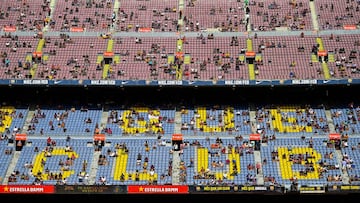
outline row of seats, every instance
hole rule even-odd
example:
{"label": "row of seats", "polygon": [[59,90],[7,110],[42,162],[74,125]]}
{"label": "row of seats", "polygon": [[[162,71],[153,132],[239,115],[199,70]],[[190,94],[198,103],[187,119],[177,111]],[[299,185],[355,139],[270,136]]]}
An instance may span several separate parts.
{"label": "row of seats", "polygon": [[[58,80],[67,79],[98,79],[143,80],[174,80],[178,79],[193,80],[209,80],[258,79],[263,80],[308,79],[334,79],[355,78],[359,77],[359,57],[358,49],[360,45],[357,35],[327,35],[319,37],[315,36],[259,36],[252,38],[245,36],[216,36],[212,38],[202,34],[196,37],[185,37],[179,49],[176,37],[115,37],[111,39],[104,39],[98,36],[71,37],[63,34],[59,36],[54,36],[38,39],[31,36],[8,36],[0,39],[2,63],[3,68],[0,72],[1,78],[8,79],[54,79]],[[326,58],[318,57],[318,51],[326,52]],[[250,51],[255,51],[254,57],[248,57],[246,53]],[[178,65],[182,76],[177,76]],[[249,65],[254,65],[253,69],[246,68]]]}
{"label": "row of seats", "polygon": [[[146,139],[118,139],[108,138],[100,147],[92,139],[76,138],[67,140],[63,138],[52,138],[52,144],[48,144],[47,138],[28,138],[21,150],[18,157],[14,157],[15,149],[14,144],[9,145],[7,140],[0,141],[1,152],[13,147],[13,152],[2,155],[1,177],[8,178],[10,184],[89,184],[91,180],[98,184],[172,184],[174,177],[179,178],[180,184],[249,184],[254,185],[262,182],[266,185],[290,185],[295,181],[302,185],[341,185],[349,177],[352,184],[358,183],[358,167],[360,163],[359,150],[360,139],[356,137],[349,138],[346,145],[339,148],[327,144],[333,142],[326,138],[307,137],[303,139],[299,138],[280,138],[260,144],[259,151],[256,151],[255,142],[247,139],[221,138],[200,139],[184,138],[180,153],[180,176],[173,174],[174,168],[173,146],[170,139],[158,139],[154,138]],[[15,167],[10,177],[5,177],[8,169],[15,162]]]}
{"label": "row of seats", "polygon": [[[248,135],[252,133],[256,133],[269,136],[274,135],[326,135],[330,133],[339,133],[342,135],[347,135],[358,134],[360,130],[359,118],[360,112],[359,107],[333,107],[326,111],[324,107],[300,106],[293,105],[285,107],[258,107],[254,113],[253,117],[250,116],[250,111],[249,107],[196,107],[193,109],[182,109],[179,113],[174,109],[154,109],[146,107],[140,108],[116,109],[108,110],[106,117],[100,109],[63,108],[57,109],[36,109],[34,112],[24,108],[17,108],[10,106],[1,107],[2,123],[0,130],[2,137],[11,137],[18,133],[24,133],[29,135],[54,136],[64,136],[68,135],[87,136],[91,137],[95,134],[104,134],[112,136],[125,135],[161,135],[170,136],[176,132],[180,132],[185,135],[208,135],[219,134]],[[333,129],[330,129],[330,121],[332,121]]]}
{"label": "row of seats", "polygon": [[32,31],[41,30],[45,28],[50,31],[107,31],[113,29],[117,31],[139,31],[139,28],[149,28],[156,31],[169,32],[176,32],[179,18],[184,21],[184,31],[196,31],[208,29],[217,29],[222,31],[241,32],[247,31],[245,24],[251,23],[252,30],[267,31],[283,27],[289,30],[313,30],[315,25],[313,25],[312,13],[316,13],[319,29],[325,30],[332,29],[343,29],[347,25],[357,26],[357,21],[359,6],[357,1],[335,2],[329,0],[320,2],[316,1],[310,3],[306,0],[276,2],[269,0],[259,2],[251,1],[246,5],[243,1],[211,2],[203,0],[187,0],[181,5],[181,1],[173,0],[164,2],[159,0],[149,0],[140,2],[119,0],[113,1],[102,1],[96,2],[90,1],[82,2],[75,0],[71,0],[63,2],[55,0],[51,1],[34,0],[30,2],[26,1],[7,2],[0,7],[0,27],[12,26],[22,31]]}

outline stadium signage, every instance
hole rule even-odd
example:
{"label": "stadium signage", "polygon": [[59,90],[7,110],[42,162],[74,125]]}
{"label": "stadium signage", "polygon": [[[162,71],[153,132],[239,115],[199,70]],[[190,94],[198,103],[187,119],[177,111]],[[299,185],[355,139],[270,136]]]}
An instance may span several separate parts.
{"label": "stadium signage", "polygon": [[81,194],[86,193],[93,194],[100,193],[104,194],[125,193],[126,191],[126,186],[119,186],[101,185],[60,185],[56,186],[56,193],[61,194]]}
{"label": "stadium signage", "polygon": [[249,80],[225,80],[225,85],[248,85],[250,84]]}
{"label": "stadium signage", "polygon": [[91,80],[90,83],[90,85],[115,85],[116,83],[116,81],[114,80]]}
{"label": "stadium signage", "polygon": [[129,194],[130,193],[144,194],[159,193],[164,193],[168,194],[175,193],[173,194],[186,193],[184,194],[188,193],[188,186],[182,185],[129,185],[127,190]]}
{"label": "stadium signage", "polygon": [[339,189],[344,190],[360,190],[360,186],[358,185],[343,185],[339,187],[341,188]]}
{"label": "stadium signage", "polygon": [[0,185],[0,193],[7,193],[11,194],[16,193],[30,194],[37,193],[35,194],[48,193],[54,193],[55,191],[54,186],[52,185]]}
{"label": "stadium signage", "polygon": [[258,191],[267,191],[267,187],[263,186],[255,186],[255,190]]}
{"label": "stadium signage", "polygon": [[241,186],[240,190],[243,191],[254,191],[255,189],[255,187],[253,186]]}
{"label": "stadium signage", "polygon": [[231,191],[232,187],[228,186],[205,186],[203,189],[203,191]]}
{"label": "stadium signage", "polygon": [[292,84],[317,84],[317,80],[313,79],[314,80],[292,80]]}
{"label": "stadium signage", "polygon": [[48,80],[39,80],[35,79],[37,80],[23,80],[23,84],[30,85],[47,85],[49,83]]}
{"label": "stadium signage", "polygon": [[325,188],[322,186],[302,186],[299,188],[300,192],[301,193],[325,193]]}
{"label": "stadium signage", "polygon": [[184,80],[154,80],[150,81],[142,80],[69,80],[64,79],[62,80],[30,79],[23,80],[19,79],[13,80],[4,79],[0,81],[0,85],[41,85],[46,86],[59,85],[63,86],[86,85],[121,86],[161,86],[165,85],[172,86],[182,86],[180,85],[189,86],[232,86],[236,85],[243,86],[260,86],[258,85],[267,86],[292,85],[323,85],[346,84],[360,84],[360,79],[346,79],[320,80],[310,79],[282,80],[213,80],[215,81],[203,80],[190,81]]}
{"label": "stadium signage", "polygon": [[182,85],[183,83],[183,81],[179,80],[160,80],[159,82],[158,80],[158,85]]}
{"label": "stadium signage", "polygon": [[218,192],[227,193],[231,192],[246,193],[254,193],[273,192],[278,192],[282,193],[285,189],[283,187],[265,186],[245,185],[237,185],[233,186],[189,186],[190,193],[197,193],[206,192],[210,193],[215,192],[220,193]]}

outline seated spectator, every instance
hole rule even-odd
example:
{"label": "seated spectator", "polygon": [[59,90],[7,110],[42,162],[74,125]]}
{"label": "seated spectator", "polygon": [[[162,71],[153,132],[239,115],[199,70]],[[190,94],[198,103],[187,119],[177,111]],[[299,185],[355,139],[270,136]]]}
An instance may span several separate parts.
{"label": "seated spectator", "polygon": [[66,145],[65,150],[65,152],[72,152],[73,151],[72,147],[71,147],[68,145]]}

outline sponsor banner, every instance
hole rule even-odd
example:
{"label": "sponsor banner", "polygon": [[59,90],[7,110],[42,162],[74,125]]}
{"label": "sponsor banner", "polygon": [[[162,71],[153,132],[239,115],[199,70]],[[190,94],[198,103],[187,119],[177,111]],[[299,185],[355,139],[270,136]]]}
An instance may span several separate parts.
{"label": "sponsor banner", "polygon": [[220,80],[216,83],[219,85],[249,85],[250,83],[250,81],[248,80]]}
{"label": "sponsor banner", "polygon": [[198,81],[184,81],[184,85],[195,86],[212,86],[217,83],[215,82],[214,84],[214,81],[200,81],[196,80]]}
{"label": "sponsor banner", "polygon": [[114,52],[110,51],[107,51],[103,53],[104,57],[113,57],[114,56]]}
{"label": "sponsor banner", "polygon": [[42,51],[36,51],[32,53],[32,56],[35,57],[40,57],[38,58],[42,57],[42,53],[43,55]]}
{"label": "sponsor banner", "polygon": [[342,79],[326,80],[318,80],[317,84],[320,85],[332,85],[336,84],[334,85],[341,84],[360,84],[360,79],[353,79],[349,78],[351,79]]}
{"label": "sponsor banner", "polygon": [[141,27],[143,28],[139,28],[138,31],[141,32],[151,32],[154,30],[150,27]]}
{"label": "sponsor banner", "polygon": [[263,193],[268,192],[266,193],[273,192],[284,193],[284,187],[270,186],[260,186],[262,185],[255,186],[251,186],[237,185],[235,186],[189,186],[189,189],[190,193],[202,193],[206,192],[213,193],[211,192],[222,193],[226,193],[230,192],[232,193],[236,192],[247,193]]}
{"label": "sponsor banner", "polygon": [[1,80],[0,81],[0,85],[10,85],[13,80],[3,79]]}
{"label": "sponsor banner", "polygon": [[105,194],[125,194],[126,192],[126,186],[122,185],[113,186],[111,185],[57,185],[55,189],[56,189],[56,194],[84,194],[88,193],[89,194],[100,194],[98,193]]}
{"label": "sponsor banner", "polygon": [[146,80],[116,80],[116,86],[143,86],[147,85],[147,84]]}
{"label": "sponsor banner", "polygon": [[23,84],[26,85],[48,85],[49,83],[49,81],[48,80],[38,79],[30,79],[28,80],[23,80]]}
{"label": "sponsor banner", "polygon": [[237,187],[227,186],[198,186],[194,189],[197,191],[206,192],[233,192],[237,189],[238,189]]}
{"label": "sponsor banner", "polygon": [[220,28],[208,28],[207,27],[206,32],[214,33],[212,32],[220,32]]}
{"label": "sponsor banner", "polygon": [[175,141],[183,140],[183,135],[181,134],[173,134],[172,136],[172,140]]}
{"label": "sponsor banner", "polygon": [[[116,81],[114,80],[90,80],[88,85],[116,85]],[[83,84],[86,85],[86,83]]]}
{"label": "sponsor banner", "polygon": [[72,32],[84,32],[84,28],[80,27],[71,27],[70,30]]}
{"label": "sponsor banner", "polygon": [[23,133],[19,133],[15,135],[15,140],[27,140],[27,134]]}
{"label": "sponsor banner", "polygon": [[326,190],[328,193],[335,192],[340,192],[340,186],[336,185],[330,186],[331,185],[327,186]]}
{"label": "sponsor banner", "polygon": [[185,84],[184,83],[184,81],[180,80],[159,80],[158,82],[157,80],[157,85],[170,85],[170,86],[174,85],[176,86]]}
{"label": "sponsor banner", "polygon": [[50,85],[48,86],[56,85],[67,86],[80,86],[84,85],[91,86],[101,86],[99,85],[108,86],[148,86],[146,85],[155,86],[268,86],[291,85],[327,85],[350,84],[360,84],[360,79],[345,79],[323,80],[308,79],[302,80],[221,80],[217,81],[205,80],[204,81],[200,80],[154,80],[149,81],[145,80],[81,80],[59,79],[50,80],[44,79],[23,79],[19,80],[9,79],[0,79],[0,85]]}
{"label": "sponsor banner", "polygon": [[307,84],[305,85],[310,84],[317,84],[317,80],[315,79],[306,79],[302,80],[292,80],[292,84],[298,85]]}
{"label": "sponsor banner", "polygon": [[49,85],[56,85],[67,86],[67,85],[69,86],[80,85],[79,81],[81,80],[49,80]]}
{"label": "sponsor banner", "polygon": [[282,84],[287,85],[292,85],[293,83],[293,81],[291,80],[284,80],[283,79]]}
{"label": "sponsor banner", "polygon": [[94,140],[97,141],[105,141],[106,137],[106,135],[104,134],[95,134],[94,136]]}
{"label": "sponsor banner", "polygon": [[255,57],[256,53],[257,52],[251,51],[247,51],[245,54],[246,57]]}
{"label": "sponsor banner", "polygon": [[357,28],[357,26],[355,25],[344,25],[343,28],[345,30],[356,30]]}
{"label": "sponsor banner", "polygon": [[50,194],[55,192],[55,187],[52,185],[0,185],[0,193],[15,194],[13,193],[32,194]]}
{"label": "sponsor banner", "polygon": [[130,195],[130,193],[145,194],[157,193],[164,194],[181,194],[179,193],[185,194],[189,193],[188,190],[188,186],[182,185],[130,185],[127,187],[127,191]]}
{"label": "sponsor banner", "polygon": [[259,134],[250,134],[250,141],[261,140],[261,135]]}
{"label": "sponsor banner", "polygon": [[323,186],[302,186],[299,188],[299,192],[302,193],[313,193],[317,194],[321,193],[325,193],[325,187]]}
{"label": "sponsor banner", "polygon": [[263,80],[258,80],[252,81],[251,79],[250,84],[250,85],[265,86],[270,86],[275,84],[279,85],[280,83],[279,81]]}
{"label": "sponsor banner", "polygon": [[341,137],[340,133],[329,133],[329,139],[332,140],[340,140],[341,138]]}
{"label": "sponsor banner", "polygon": [[3,29],[4,32],[15,32],[16,31],[16,27],[14,26],[4,26]]}
{"label": "sponsor banner", "polygon": [[289,27],[283,26],[281,27],[276,27],[275,30],[278,31],[289,31]]}
{"label": "sponsor banner", "polygon": [[359,192],[360,190],[360,185],[341,185],[340,188],[341,191],[355,191]]}
{"label": "sponsor banner", "polygon": [[323,51],[318,51],[317,55],[320,56],[327,56],[328,54],[326,50],[321,50]]}
{"label": "sponsor banner", "polygon": [[360,191],[360,185],[331,185],[333,186],[328,186],[327,188],[327,192],[330,193],[343,193],[341,194],[348,193],[359,193]]}

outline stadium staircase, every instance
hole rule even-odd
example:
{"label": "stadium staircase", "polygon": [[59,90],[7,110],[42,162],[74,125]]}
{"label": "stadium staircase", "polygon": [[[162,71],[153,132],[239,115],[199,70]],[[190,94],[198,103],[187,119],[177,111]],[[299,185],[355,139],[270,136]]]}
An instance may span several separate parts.
{"label": "stadium staircase", "polygon": [[99,158],[101,154],[101,151],[95,151],[94,154],[93,159],[91,163],[89,175],[89,185],[93,185],[96,184],[96,173],[98,169],[98,164]]}
{"label": "stadium staircase", "polygon": [[22,129],[21,128],[21,132],[26,132],[27,130],[27,126],[31,125],[31,121],[34,114],[35,114],[35,110],[29,110],[26,118],[25,123]]}
{"label": "stadium staircase", "polygon": [[[17,162],[18,158],[19,159],[21,152],[22,151],[14,151],[14,155],[13,156],[10,164],[7,170],[6,175],[5,177],[10,177],[13,171],[15,171]],[[8,179],[9,178],[4,178],[2,184],[6,184],[5,185],[8,183]]]}
{"label": "stadium staircase", "polygon": [[173,163],[172,168],[173,166],[172,175],[172,184],[175,185],[179,185],[180,175],[180,161],[181,163],[180,155],[180,151],[174,151],[173,154]]}
{"label": "stadium staircase", "polygon": [[[12,172],[15,171],[16,165],[21,153],[21,151],[14,151],[14,154],[11,161],[6,173],[6,176],[4,177],[10,177]],[[27,115],[25,123],[23,127],[24,128],[19,128],[21,133],[26,131],[28,124],[29,126],[32,118],[32,114],[33,116],[35,112],[34,110],[29,110],[28,114]],[[4,178],[2,181],[0,178],[0,183],[5,184],[9,183],[7,178]],[[11,146],[14,144],[10,143],[7,145]]]}
{"label": "stadium staircase", "polygon": [[[107,111],[102,111],[102,114],[100,122],[100,129],[104,129],[106,127],[108,119],[109,112]],[[109,136],[111,136],[110,133]]]}
{"label": "stadium staircase", "polygon": [[329,129],[331,133],[335,133],[336,132],[335,129],[334,124],[332,119],[330,110],[326,110],[325,113],[327,122],[329,126]]}
{"label": "stadium staircase", "polygon": [[312,24],[315,31],[318,31],[319,29],[318,22],[317,17],[318,19],[318,16],[316,12],[316,8],[315,3],[314,1],[309,1],[310,13],[311,11]]}
{"label": "stadium staircase", "polygon": [[[117,14],[119,10],[120,6],[120,2],[119,0],[115,0],[114,3],[113,13]],[[110,29],[112,31],[110,32],[115,32],[117,28],[117,23],[116,23],[118,20],[118,15],[115,16],[115,21],[114,19]]]}
{"label": "stadium staircase", "polygon": [[[321,63],[322,69],[323,67],[324,77],[326,79],[330,79],[331,77],[327,62],[326,61],[322,61]],[[319,44],[319,51],[326,51],[325,46],[324,48],[323,42],[321,37],[317,37],[316,40],[317,44]]]}
{"label": "stadium staircase", "polygon": [[182,121],[181,113],[178,109],[175,113],[174,122],[175,122],[175,126],[174,133],[177,134],[181,134],[181,126],[182,124],[181,119]]}
{"label": "stadium staircase", "polygon": [[[177,42],[177,52],[179,52],[182,58],[183,56],[183,41],[182,39],[178,39]],[[180,68],[176,68],[176,79],[178,80],[182,80],[182,76],[183,72],[182,69],[182,65],[179,66],[181,66]]]}
{"label": "stadium staircase", "polygon": [[[336,133],[333,121],[332,119],[330,110],[326,110],[325,113],[327,121],[327,122],[329,126],[330,133]],[[349,176],[346,170],[342,170],[342,175],[341,173],[342,180],[344,184],[349,184]],[[337,159],[337,163],[341,166],[342,161],[343,159],[343,155],[342,151],[338,149],[338,150],[335,151]]]}
{"label": "stadium staircase", "polygon": [[[248,4],[249,3],[245,3],[244,8],[244,12],[245,10],[244,15],[244,22],[246,26],[246,30],[247,32],[251,32],[252,31],[251,28],[251,24],[250,20],[251,20],[250,16],[247,14],[246,13],[246,8]],[[249,21],[250,22],[246,24],[246,21],[248,19]]]}
{"label": "stadium staircase", "polygon": [[[37,46],[36,51],[34,52],[38,53],[42,53],[42,49],[43,49],[45,43],[45,39],[43,38],[39,40]],[[34,63],[31,67],[30,70],[31,78],[35,78],[37,72],[38,64],[40,61],[38,63]]]}
{"label": "stadium staircase", "polygon": [[[57,0],[51,0],[49,6],[51,10],[51,12],[49,16],[46,18],[48,18],[47,20],[53,19],[53,13],[54,13]],[[49,24],[50,23],[46,24],[47,25],[43,27],[42,31],[45,32],[49,30]]]}
{"label": "stadium staircase", "polygon": [[[251,126],[251,132],[253,133],[257,133],[256,124],[256,114],[255,110],[250,110],[249,113]],[[256,180],[258,185],[262,185],[264,184],[263,169],[261,168],[258,174],[256,174]],[[254,157],[255,163],[262,163],[262,160],[260,151],[254,151]],[[254,107],[251,107],[251,109],[254,109]],[[260,166],[262,167],[262,165]]]}
{"label": "stadium staircase", "polygon": [[[103,68],[102,79],[107,79],[112,72],[112,68],[110,64],[105,64]],[[112,54],[113,50],[113,46],[114,42],[113,39],[109,39],[108,42],[106,52],[111,52]]]}
{"label": "stadium staircase", "polygon": [[[88,184],[92,185],[95,184],[96,184],[96,176],[98,169],[98,164],[99,158],[101,154],[101,151],[94,151],[93,159],[91,163],[89,175]],[[100,129],[104,129],[107,123],[107,120],[109,113],[108,111],[103,111],[102,114],[100,124]],[[107,144],[108,143],[105,143],[105,147]]]}
{"label": "stadium staircase", "polygon": [[[248,65],[249,75],[249,79],[251,80],[255,80],[255,67],[253,63],[249,63]],[[247,42],[247,51],[253,51],[253,43],[251,39],[249,37],[246,42]]]}
{"label": "stadium staircase", "polygon": [[[342,170],[342,174],[341,175],[343,184],[350,184],[349,180],[349,176],[347,172],[347,170]],[[343,154],[341,150],[337,150],[335,151],[337,159],[337,163],[339,163],[340,167],[342,167],[341,165],[343,158]]]}
{"label": "stadium staircase", "polygon": [[[180,176],[180,161],[181,163],[180,155],[180,151],[174,151],[173,154],[173,162],[172,179],[172,183],[173,185],[177,185],[179,184]],[[174,133],[177,134],[181,134],[181,122],[182,118],[180,109],[175,112],[174,123],[175,121],[175,126]]]}
{"label": "stadium staircase", "polygon": [[[178,20],[179,30],[177,31],[181,31],[181,27],[182,28],[184,23],[183,18],[184,15],[182,15],[180,19],[180,15]],[[180,12],[181,11],[184,9],[184,0],[179,0],[179,4],[178,8]]]}
{"label": "stadium staircase", "polygon": [[255,117],[256,119],[256,114],[254,110],[253,110],[249,111],[249,112],[251,127],[251,131],[252,133],[256,133],[257,129],[256,128],[255,122],[256,124],[256,120]]}
{"label": "stadium staircase", "polygon": [[[260,168],[259,173],[256,174],[256,180],[258,185],[264,185],[264,181],[263,170],[264,169]],[[260,151],[254,151],[254,157],[255,163],[262,163],[261,155],[259,154],[261,154]],[[262,168],[262,165],[261,166]]]}

